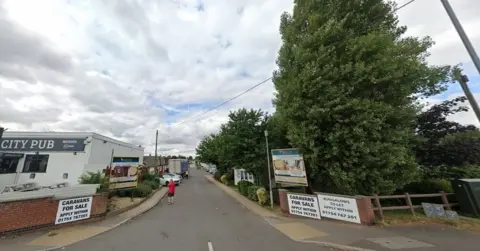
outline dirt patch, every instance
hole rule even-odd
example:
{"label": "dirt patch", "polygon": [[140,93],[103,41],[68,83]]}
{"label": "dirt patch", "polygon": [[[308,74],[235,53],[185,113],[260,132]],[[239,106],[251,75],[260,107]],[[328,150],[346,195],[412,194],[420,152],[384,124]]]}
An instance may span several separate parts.
{"label": "dirt patch", "polygon": [[129,197],[116,197],[116,196],[111,198],[109,204],[110,202],[110,209],[109,213],[113,213],[117,211],[122,210],[131,206],[134,205],[138,204],[146,198],[133,198],[133,199]]}

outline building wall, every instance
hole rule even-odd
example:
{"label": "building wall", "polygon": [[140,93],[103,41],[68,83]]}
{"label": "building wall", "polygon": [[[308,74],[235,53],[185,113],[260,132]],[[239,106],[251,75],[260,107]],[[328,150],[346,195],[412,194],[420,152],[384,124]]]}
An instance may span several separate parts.
{"label": "building wall", "polygon": [[[55,226],[55,221],[59,202],[51,197],[35,199],[17,201],[0,203],[0,235],[11,233],[15,233],[52,226]],[[102,220],[105,214],[106,214],[108,201],[108,195],[104,194],[93,195],[93,199],[91,213],[91,218],[85,220],[69,223],[56,225],[62,227],[74,224],[96,220]]]}
{"label": "building wall", "polygon": [[114,150],[114,157],[139,157],[139,163],[143,164],[144,149],[140,147],[129,144],[98,135],[94,135],[92,139],[89,159],[84,171],[94,171],[102,170],[109,166],[111,161],[112,149]]}

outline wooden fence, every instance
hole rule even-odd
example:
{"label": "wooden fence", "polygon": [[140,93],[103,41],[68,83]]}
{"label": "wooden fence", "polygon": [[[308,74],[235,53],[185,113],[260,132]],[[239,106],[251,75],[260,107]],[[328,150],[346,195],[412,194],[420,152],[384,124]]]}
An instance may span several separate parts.
{"label": "wooden fence", "polygon": [[[454,193],[446,193],[442,191],[442,192],[434,194],[412,194],[406,193],[402,195],[397,195],[377,196],[377,195],[367,197],[374,201],[374,206],[373,210],[378,212],[381,221],[384,221],[384,216],[383,211],[394,210],[405,210],[409,209],[414,217],[416,217],[415,209],[422,208],[422,205],[413,205],[411,198],[428,198],[441,197],[443,205],[447,210],[452,210],[450,209],[454,206],[458,204],[454,203],[449,203],[448,196]],[[380,200],[382,199],[405,199],[406,206],[392,206],[382,207]]]}

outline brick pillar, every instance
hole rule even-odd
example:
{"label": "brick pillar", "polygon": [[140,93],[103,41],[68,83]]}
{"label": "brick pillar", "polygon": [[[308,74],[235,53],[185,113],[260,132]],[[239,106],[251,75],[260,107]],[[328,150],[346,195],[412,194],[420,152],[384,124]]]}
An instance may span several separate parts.
{"label": "brick pillar", "polygon": [[288,190],[284,189],[278,189],[279,200],[280,208],[283,213],[289,213],[288,199],[287,196]]}
{"label": "brick pillar", "polygon": [[375,222],[375,216],[371,200],[369,197],[362,196],[358,196],[356,197],[355,197],[361,222],[361,224],[366,225],[373,225]]}

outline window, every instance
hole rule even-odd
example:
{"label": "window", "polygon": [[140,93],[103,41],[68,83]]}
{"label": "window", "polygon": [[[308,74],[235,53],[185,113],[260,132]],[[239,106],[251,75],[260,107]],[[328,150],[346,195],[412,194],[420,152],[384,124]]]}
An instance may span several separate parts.
{"label": "window", "polygon": [[19,158],[11,157],[0,157],[0,174],[16,173],[17,166],[19,161]]}
{"label": "window", "polygon": [[26,155],[25,162],[23,170],[23,172],[46,172],[47,167],[48,163],[49,155]]}

